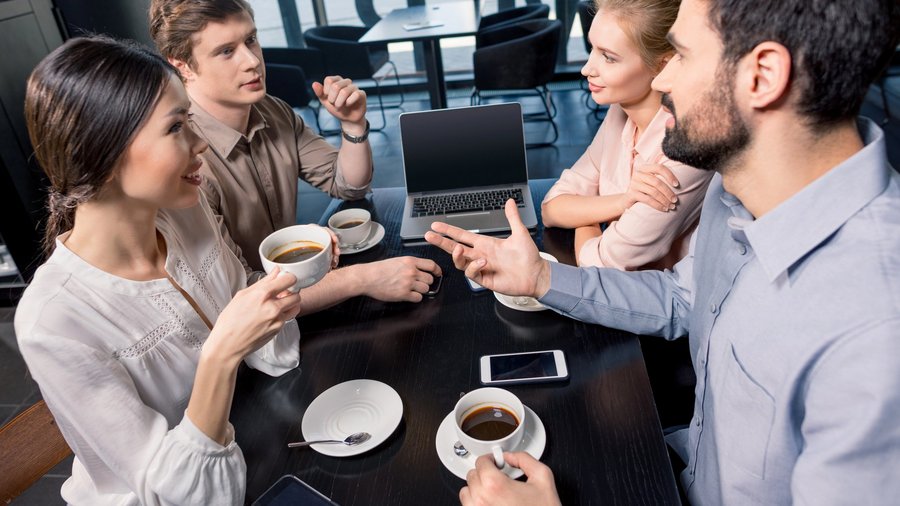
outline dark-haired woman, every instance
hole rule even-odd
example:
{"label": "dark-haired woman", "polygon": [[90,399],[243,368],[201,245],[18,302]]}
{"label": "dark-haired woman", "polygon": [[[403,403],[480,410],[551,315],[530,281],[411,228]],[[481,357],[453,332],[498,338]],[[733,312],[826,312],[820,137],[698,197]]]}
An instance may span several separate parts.
{"label": "dark-haired woman", "polygon": [[300,296],[286,291],[294,276],[272,274],[247,289],[242,265],[223,242],[214,219],[198,190],[199,153],[208,147],[187,126],[189,100],[175,70],[153,52],[134,45],[101,38],[72,39],[43,60],[29,78],[25,114],[37,158],[51,181],[47,250],[50,254],[18,304],[15,327],[21,351],[75,457],[71,478],[62,486],[62,496],[70,504],[240,504],[244,498],[246,466],[228,420],[237,368],[242,361],[271,375],[283,374],[298,365],[298,330],[293,318],[299,310]]}

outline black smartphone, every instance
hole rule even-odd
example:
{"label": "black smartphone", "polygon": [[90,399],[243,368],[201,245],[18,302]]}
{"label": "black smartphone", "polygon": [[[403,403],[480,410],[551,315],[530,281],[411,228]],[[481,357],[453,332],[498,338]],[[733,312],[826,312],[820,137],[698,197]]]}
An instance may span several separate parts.
{"label": "black smartphone", "polygon": [[320,506],[338,506],[336,503],[295,476],[291,475],[283,476],[265,492],[257,500],[253,502],[253,506],[292,506],[297,505]]}
{"label": "black smartphone", "polygon": [[434,297],[440,290],[442,283],[442,276],[435,276],[433,282],[429,287],[425,295],[429,297]]}

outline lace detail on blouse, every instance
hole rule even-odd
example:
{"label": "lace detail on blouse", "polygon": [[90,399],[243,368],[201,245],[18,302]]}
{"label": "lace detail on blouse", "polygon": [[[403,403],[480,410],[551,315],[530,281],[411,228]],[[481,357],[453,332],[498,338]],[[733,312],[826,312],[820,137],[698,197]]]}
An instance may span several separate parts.
{"label": "lace detail on blouse", "polygon": [[154,347],[166,336],[170,334],[178,328],[178,322],[175,320],[170,320],[156,328],[143,338],[136,343],[126,348],[113,352],[113,359],[130,359],[139,357]]}
{"label": "lace detail on blouse", "polygon": [[199,271],[196,275],[191,269],[188,264],[181,259],[177,260],[177,269],[195,285],[200,292],[212,306],[218,315],[222,310],[218,303],[206,287],[203,281],[207,276],[212,266],[216,264],[220,254],[220,248],[217,243],[210,251],[202,261]]}
{"label": "lace detail on blouse", "polygon": [[153,295],[151,300],[169,319],[134,344],[113,353],[113,359],[133,359],[143,355],[153,348],[168,335],[176,334],[191,347],[198,350],[202,347],[203,342],[190,328],[181,316],[162,294]]}

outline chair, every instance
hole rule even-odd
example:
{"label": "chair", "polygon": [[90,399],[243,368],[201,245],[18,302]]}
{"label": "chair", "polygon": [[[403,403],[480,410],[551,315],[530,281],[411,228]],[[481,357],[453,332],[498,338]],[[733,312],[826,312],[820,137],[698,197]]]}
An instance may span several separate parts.
{"label": "chair", "polygon": [[543,4],[539,5],[528,5],[521,7],[499,11],[499,12],[481,18],[476,35],[476,49],[481,48],[483,43],[481,36],[486,30],[496,29],[515,24],[524,21],[539,19],[548,19],[550,12],[550,6]]}
{"label": "chair", "polygon": [[[596,13],[594,0],[580,0],[577,6],[578,13],[583,34],[584,45],[589,56],[592,51],[592,45],[589,38],[589,32]],[[608,107],[600,105],[593,101],[585,80],[582,80],[580,85],[585,92],[585,105],[597,119],[602,119]]]}
{"label": "chair", "polygon": [[885,125],[891,120],[891,115],[886,88],[888,78],[900,77],[900,46],[895,51],[891,61],[879,78],[878,82],[881,94],[883,109],[886,115],[880,124]]}
{"label": "chair", "polygon": [[[358,40],[368,31],[368,27],[334,25],[310,28],[304,32],[304,40],[308,46],[319,49],[324,57],[326,75],[338,75],[352,79],[370,79],[374,81],[382,119],[382,127],[369,129],[372,131],[381,131],[386,126],[385,107],[399,107],[405,102],[396,65],[390,60],[387,43],[367,45],[358,44]],[[392,67],[400,94],[400,103],[384,105],[380,88],[380,79],[375,79],[374,74],[386,64]]]}
{"label": "chair", "polygon": [[7,504],[27,489],[51,469],[72,453],[64,439],[44,401],[38,401],[0,429],[0,503]]}
{"label": "chair", "polygon": [[308,108],[312,111],[318,133],[323,136],[340,135],[340,129],[323,129],[320,122],[320,113],[321,109],[312,90],[312,83],[317,81],[321,83],[325,76],[325,68],[324,59],[321,51],[311,48],[263,48],[263,55],[266,66],[267,92],[285,101],[293,108]]}
{"label": "chair", "polygon": [[306,76],[302,68],[298,66],[266,62],[266,76],[267,92],[272,95],[283,100],[294,109],[307,107],[312,111],[318,132],[323,136],[336,135],[340,134],[340,129],[323,130],[320,123],[319,116],[320,107],[313,106],[313,94]]}
{"label": "chair", "polygon": [[474,87],[470,101],[473,106],[482,102],[481,92],[491,90],[533,90],[539,95],[544,108],[544,112],[525,114],[525,121],[549,121],[553,130],[553,140],[546,142],[529,144],[528,147],[550,146],[557,141],[559,134],[555,122],[556,108],[547,85],[554,77],[559,44],[562,36],[562,23],[557,20],[537,19],[484,31],[484,46],[473,53],[474,71]]}

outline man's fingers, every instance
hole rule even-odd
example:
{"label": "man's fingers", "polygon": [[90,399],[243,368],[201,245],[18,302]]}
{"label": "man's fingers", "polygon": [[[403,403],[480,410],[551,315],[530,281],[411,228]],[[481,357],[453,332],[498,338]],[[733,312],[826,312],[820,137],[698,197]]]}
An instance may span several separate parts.
{"label": "man's fingers", "polygon": [[474,503],[469,487],[463,487],[460,491],[459,496],[460,502],[462,506],[473,506]]}
{"label": "man's fingers", "polygon": [[508,199],[505,205],[505,213],[513,234],[528,234],[528,231],[522,222],[518,212],[516,202],[512,199]]}
{"label": "man's fingers", "polygon": [[476,240],[481,236],[454,226],[441,222],[434,222],[431,227],[433,231],[446,236],[458,242],[469,246],[474,245]]}
{"label": "man's fingers", "polygon": [[449,238],[430,231],[425,234],[425,238],[427,242],[441,249],[447,253],[451,254],[458,243]]}
{"label": "man's fingers", "polygon": [[318,82],[314,82],[312,85],[312,88],[317,97],[321,100],[324,100],[326,97],[324,85]]}
{"label": "man's fingers", "polygon": [[540,478],[550,472],[548,467],[537,460],[531,455],[525,452],[514,452],[512,453],[504,453],[504,458],[507,463],[512,466],[521,469],[529,479],[530,482],[533,478]]}
{"label": "man's fingers", "polygon": [[435,276],[441,276],[442,272],[439,266],[433,261],[429,259],[415,257],[415,266],[418,270],[430,273]]}
{"label": "man's fingers", "polygon": [[486,260],[482,259],[478,259],[471,262],[465,267],[464,272],[465,276],[482,285],[483,277],[481,271],[486,265]]}

